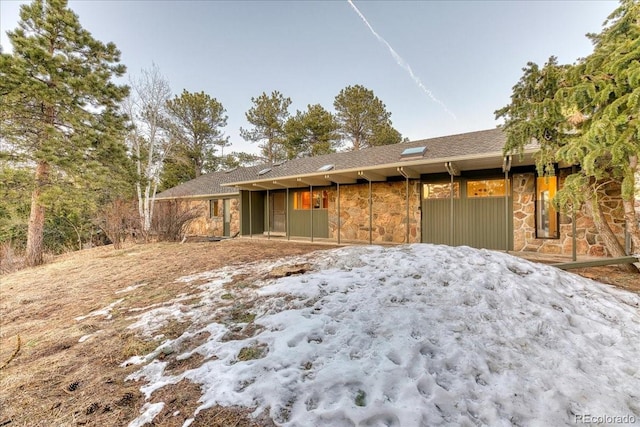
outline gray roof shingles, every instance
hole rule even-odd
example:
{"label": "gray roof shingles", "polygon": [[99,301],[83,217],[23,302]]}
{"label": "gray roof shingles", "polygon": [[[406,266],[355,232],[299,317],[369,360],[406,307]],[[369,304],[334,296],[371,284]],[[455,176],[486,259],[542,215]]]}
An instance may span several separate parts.
{"label": "gray roof shingles", "polygon": [[297,176],[317,172],[320,167],[330,164],[336,165],[330,172],[397,163],[400,159],[401,152],[408,148],[426,146],[427,150],[422,158],[426,160],[433,159],[442,159],[491,153],[501,153],[505,144],[505,135],[501,129],[491,129],[482,131],[446,136],[390,145],[369,148],[357,151],[342,152],[325,155],[289,160],[262,176],[257,175],[259,171],[271,166],[267,164],[248,167],[242,167],[229,172],[213,172],[184,183],[158,194],[156,199],[163,199],[233,194],[237,194],[238,190],[233,187],[223,187],[222,184],[238,183],[261,179],[271,179]]}

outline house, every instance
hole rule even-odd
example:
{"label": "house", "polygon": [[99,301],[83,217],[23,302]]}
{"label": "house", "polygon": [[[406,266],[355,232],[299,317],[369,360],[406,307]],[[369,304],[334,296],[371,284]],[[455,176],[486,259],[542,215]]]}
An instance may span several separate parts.
{"label": "house", "polygon": [[[537,177],[533,156],[537,147],[529,146],[522,156],[503,156],[505,137],[501,129],[487,130],[294,160],[207,174],[161,193],[156,198],[161,203],[178,203],[184,208],[199,207],[204,214],[188,229],[191,234],[218,236],[241,235],[274,238],[321,240],[339,243],[413,243],[420,242],[470,246],[480,248],[571,255],[574,249],[578,255],[604,256],[608,253],[590,218],[581,211],[573,217],[558,213],[550,202],[571,168],[558,168],[554,177]],[[619,188],[610,187],[603,193],[606,218],[619,239],[624,243],[624,223]]]}

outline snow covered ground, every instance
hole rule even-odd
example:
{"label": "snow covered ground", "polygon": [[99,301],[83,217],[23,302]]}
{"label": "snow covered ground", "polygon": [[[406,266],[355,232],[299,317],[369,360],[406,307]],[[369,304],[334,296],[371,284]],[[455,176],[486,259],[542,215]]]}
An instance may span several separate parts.
{"label": "snow covered ground", "polygon": [[[134,327],[149,335],[170,319],[189,320],[193,326],[180,338],[166,341],[151,354],[130,359],[123,364],[141,364],[141,369],[128,378],[145,380],[141,389],[151,402],[155,390],[187,379],[202,386],[201,410],[214,405],[241,405],[255,409],[256,416],[267,411],[277,424],[285,426],[498,426],[617,425],[640,425],[640,297],[546,266],[534,264],[502,253],[468,248],[416,244],[396,247],[359,246],[321,252],[280,261],[227,268],[181,279],[184,283],[205,279],[208,283],[200,287],[201,305],[184,307],[182,297],[171,307],[156,308],[138,317]],[[167,363],[156,358],[162,352],[178,352],[181,360],[198,353],[205,357],[200,366],[175,375],[165,372]],[[245,325],[223,316],[232,307],[247,307],[257,326],[253,336],[229,340],[229,331],[238,331]],[[281,265],[309,265],[309,272],[276,279],[269,278],[268,272]],[[151,420],[162,406],[157,402],[130,425],[137,426]],[[209,334],[207,341],[189,349],[189,339],[204,331]],[[235,277],[242,277],[245,286],[226,287]]]}

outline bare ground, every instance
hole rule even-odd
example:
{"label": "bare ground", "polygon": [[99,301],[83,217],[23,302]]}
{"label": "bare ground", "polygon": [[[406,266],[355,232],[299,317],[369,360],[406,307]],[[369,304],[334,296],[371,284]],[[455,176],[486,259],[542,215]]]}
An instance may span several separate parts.
{"label": "bare ground", "polygon": [[[165,243],[130,246],[120,250],[102,247],[64,255],[43,266],[0,276],[0,427],[31,426],[125,426],[139,415],[144,402],[139,383],[124,379],[139,366],[120,367],[121,363],[131,356],[145,354],[156,348],[160,342],[137,335],[127,328],[132,322],[130,313],[166,302],[193,289],[199,282],[177,283],[176,278],[226,266],[303,254],[333,246],[294,242],[238,239],[219,242]],[[166,402],[165,408],[153,421],[154,426],[181,426],[199,405],[200,390],[197,385],[183,381],[159,391],[153,398]],[[250,409],[214,407],[200,412],[191,426],[272,426],[271,419],[255,420],[248,416]],[[596,267],[573,272],[608,284],[640,293],[639,275],[625,273],[615,267]],[[180,372],[202,362],[196,357],[179,361],[169,355],[167,369]],[[167,338],[178,337],[189,325],[171,321],[161,331]],[[114,303],[110,313],[76,319]],[[207,336],[194,336],[193,341],[206,340]],[[86,341],[79,341],[90,334]]]}

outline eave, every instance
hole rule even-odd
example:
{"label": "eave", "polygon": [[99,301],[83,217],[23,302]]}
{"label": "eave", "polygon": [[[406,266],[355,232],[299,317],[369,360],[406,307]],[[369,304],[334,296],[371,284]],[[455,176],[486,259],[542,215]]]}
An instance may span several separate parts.
{"label": "eave", "polygon": [[[259,179],[221,184],[224,187],[235,187],[241,190],[255,191],[274,190],[286,188],[299,188],[312,186],[328,186],[335,183],[344,184],[354,184],[359,179],[375,181],[384,181],[387,177],[398,176],[405,176],[411,179],[417,179],[422,175],[426,174],[447,173],[445,163],[454,162],[461,171],[471,170],[498,169],[503,167],[504,155],[502,151],[489,153],[427,159],[400,160],[395,162],[369,166],[330,170],[330,172],[318,171],[302,174],[296,174],[284,176],[263,177]],[[536,147],[524,151],[522,155],[512,155],[511,167],[515,167],[535,164],[533,154],[538,151]]]}

